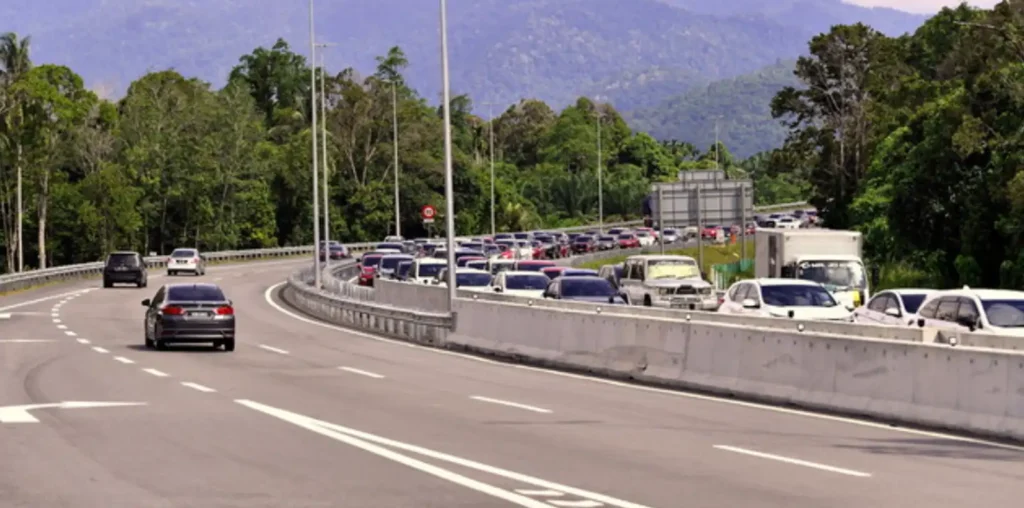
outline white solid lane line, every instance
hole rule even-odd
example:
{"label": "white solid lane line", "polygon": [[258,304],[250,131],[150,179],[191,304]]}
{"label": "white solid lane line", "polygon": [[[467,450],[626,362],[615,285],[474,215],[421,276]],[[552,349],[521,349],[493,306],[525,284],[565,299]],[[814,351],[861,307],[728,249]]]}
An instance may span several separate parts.
{"label": "white solid lane line", "polygon": [[91,348],[98,353],[105,354],[110,352],[106,349],[101,347],[96,346]]}
{"label": "white solid lane line", "polygon": [[157,377],[168,377],[168,374],[165,373],[156,369],[151,368],[145,368],[147,369],[142,369],[144,372],[148,373]]}
{"label": "white solid lane line", "polygon": [[91,289],[86,289],[84,290],[79,290],[68,293],[53,295],[28,301],[10,305],[0,308],[0,311],[4,311],[36,304],[39,303],[57,299],[66,297],[70,294],[76,294],[91,291]]}
{"label": "white solid lane line", "polygon": [[868,473],[821,464],[788,457],[759,452],[742,448],[723,445],[714,445],[714,448],[755,457],[796,465],[840,474],[857,477],[871,477],[872,475]]}
{"label": "white solid lane line", "polygon": [[114,357],[114,360],[124,364],[132,364],[136,363],[132,360],[125,357],[117,356],[118,357]]}
{"label": "white solid lane line", "polygon": [[64,333],[69,336],[76,336],[77,334],[75,332],[71,331],[65,331]]}
{"label": "white solid lane line", "polygon": [[188,382],[182,382],[181,384],[186,387],[194,389],[198,391],[207,393],[216,392],[216,390],[196,383]]}
{"label": "white solid lane line", "polygon": [[78,338],[77,341],[78,342],[81,344],[90,344],[90,340],[83,338]]}
{"label": "white solid lane line", "polygon": [[14,344],[25,343],[38,343],[53,342],[53,340],[47,339],[0,339],[0,343],[10,343]]}
{"label": "white solid lane line", "polygon": [[270,346],[260,344],[259,348],[279,354],[286,355],[290,354],[289,353],[288,351]]}
{"label": "white solid lane line", "polygon": [[551,489],[582,498],[589,499],[617,508],[647,508],[646,506],[619,499],[606,495],[552,482],[520,473],[507,470],[403,442],[398,441],[302,415],[249,400],[237,399],[236,403],[325,436],[468,488],[526,507],[551,508],[552,505],[531,499],[520,494],[486,484],[406,455],[395,453],[395,449],[404,451],[471,469],[542,489]]}
{"label": "white solid lane line", "polygon": [[518,493],[529,496],[546,497],[558,497],[566,495],[562,492],[554,490],[547,490],[525,489],[515,489]]}
{"label": "white solid lane line", "polygon": [[470,398],[474,400],[521,409],[539,413],[552,413],[553,411],[546,409],[508,401],[480,396],[471,396]]}
{"label": "white solid lane line", "polygon": [[385,376],[367,371],[353,368],[349,367],[339,367],[339,369],[344,371],[360,375],[377,379],[381,379],[385,378]]}
{"label": "white solid lane line", "polygon": [[572,508],[594,508],[602,506],[604,504],[589,500],[578,500],[574,501],[558,500],[552,500],[548,502],[556,506]]}

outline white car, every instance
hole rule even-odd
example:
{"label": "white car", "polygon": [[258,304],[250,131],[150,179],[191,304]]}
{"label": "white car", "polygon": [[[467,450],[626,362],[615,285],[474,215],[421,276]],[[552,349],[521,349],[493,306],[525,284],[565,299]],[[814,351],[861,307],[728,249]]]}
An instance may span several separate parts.
{"label": "white car", "polygon": [[934,327],[946,330],[985,333],[1018,337],[1024,337],[1024,291],[984,289],[971,289],[967,287],[961,290],[938,291],[934,293],[922,304],[915,317],[918,326]]}
{"label": "white car", "polygon": [[443,270],[447,265],[447,261],[443,259],[423,257],[415,259],[409,270],[407,278],[410,282],[420,284],[430,284],[435,280],[439,272]]}
{"label": "white car", "polygon": [[853,318],[850,310],[838,303],[829,291],[819,283],[796,279],[777,279],[764,278],[741,281],[733,284],[728,291],[718,312],[732,314],[810,320],[851,322]]}
{"label": "white car", "polygon": [[[690,281],[702,279],[698,262],[690,256],[668,255],[635,255],[626,259],[623,266],[623,272],[619,282],[620,289],[626,297],[629,304],[658,307],[671,307],[679,288]],[[691,283],[687,287],[694,287]]]}
{"label": "white car", "polygon": [[205,257],[196,249],[192,248],[177,248],[171,254],[167,263],[167,276],[174,276],[181,272],[188,272],[198,276],[205,275],[206,265]]}
{"label": "white car", "polygon": [[550,282],[549,277],[540,272],[522,271],[503,271],[495,276],[491,284],[494,292],[516,296],[530,297],[535,298],[542,298],[545,290]]}
{"label": "white car", "polygon": [[661,238],[663,243],[667,244],[671,244],[676,242],[680,240],[681,238],[678,230],[670,228],[665,228],[662,232]]}
{"label": "white car", "polygon": [[531,241],[525,240],[517,240],[515,241],[517,252],[517,259],[523,259],[528,260],[533,259],[533,247]]}
{"label": "white car", "polygon": [[642,230],[635,231],[635,234],[639,240],[641,247],[647,247],[655,245],[655,237],[650,233],[646,231]]}
{"label": "white car", "polygon": [[801,221],[792,217],[786,216],[780,218],[776,220],[776,228],[783,229],[801,229]]}
{"label": "white car", "polygon": [[880,292],[872,297],[866,305],[854,309],[854,321],[861,323],[900,326],[913,325],[916,313],[925,299],[936,291],[929,289],[894,289]]}

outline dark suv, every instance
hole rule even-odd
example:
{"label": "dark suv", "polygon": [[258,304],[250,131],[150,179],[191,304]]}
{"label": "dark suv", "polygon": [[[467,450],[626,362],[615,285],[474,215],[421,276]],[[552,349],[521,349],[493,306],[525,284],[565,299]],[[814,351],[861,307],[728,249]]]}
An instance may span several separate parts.
{"label": "dark suv", "polygon": [[118,283],[130,283],[135,285],[140,288],[146,287],[148,282],[148,272],[144,261],[141,255],[135,252],[123,251],[125,252],[114,252],[109,255],[105,263],[103,271],[103,288],[109,288]]}

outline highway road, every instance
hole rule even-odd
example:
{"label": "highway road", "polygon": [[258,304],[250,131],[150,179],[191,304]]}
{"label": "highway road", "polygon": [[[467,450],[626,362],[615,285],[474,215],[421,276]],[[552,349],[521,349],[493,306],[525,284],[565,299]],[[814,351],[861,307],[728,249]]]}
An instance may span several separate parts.
{"label": "highway road", "polygon": [[150,288],[99,289],[98,281],[68,283],[0,298],[0,376],[0,506],[7,507],[491,507],[777,507],[781,508],[1018,506],[1024,494],[1024,449],[887,426],[648,388],[513,365],[376,338],[314,322],[285,307],[274,290],[300,262],[278,261],[211,268],[204,278],[175,277],[172,281],[206,280],[220,283],[235,303],[239,324],[239,349],[231,353],[196,347],[157,351],[143,349],[141,301],[169,279],[151,274]]}

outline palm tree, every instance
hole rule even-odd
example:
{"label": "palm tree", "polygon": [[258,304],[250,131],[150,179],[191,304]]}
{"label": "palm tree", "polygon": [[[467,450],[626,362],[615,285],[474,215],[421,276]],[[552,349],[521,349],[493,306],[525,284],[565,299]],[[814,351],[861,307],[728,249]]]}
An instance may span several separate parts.
{"label": "palm tree", "polygon": [[[15,243],[17,247],[17,269],[20,273],[23,269],[23,246],[22,237],[23,227],[21,143],[12,134],[19,126],[21,109],[16,97],[9,93],[12,84],[31,68],[31,61],[29,55],[30,37],[19,38],[16,33],[10,32],[0,35],[0,137],[6,138],[3,145],[14,146],[14,161],[17,173],[16,180],[16,212],[17,216],[16,229],[13,242],[8,242],[8,262],[12,261]],[[7,196],[4,196],[4,211],[9,209],[6,202]],[[4,225],[8,224],[9,220],[4,220]],[[13,263],[9,263],[9,269],[12,267]],[[0,171],[0,182],[3,176]],[[12,232],[7,228],[8,235]]]}

